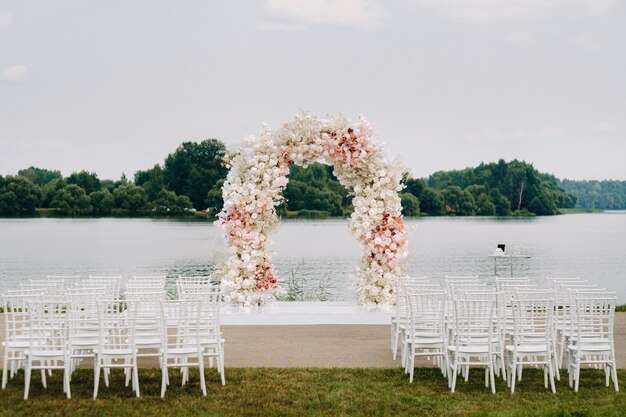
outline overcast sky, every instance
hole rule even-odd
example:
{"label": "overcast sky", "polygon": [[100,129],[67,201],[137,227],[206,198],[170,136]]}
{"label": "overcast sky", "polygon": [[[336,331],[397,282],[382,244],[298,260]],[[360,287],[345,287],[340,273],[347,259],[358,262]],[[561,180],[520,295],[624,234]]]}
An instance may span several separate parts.
{"label": "overcast sky", "polygon": [[159,163],[182,142],[217,138],[230,145],[258,132],[261,121],[275,127],[302,110],[317,115],[342,112],[354,120],[365,113],[392,156],[401,154],[415,177],[427,176],[437,170],[462,168],[499,159],[522,159],[561,178],[626,180],[626,0],[323,0],[217,1],[64,1],[0,0],[0,175],[13,174],[29,165],[61,170],[64,175],[83,169],[97,172],[101,178],[118,178]]}

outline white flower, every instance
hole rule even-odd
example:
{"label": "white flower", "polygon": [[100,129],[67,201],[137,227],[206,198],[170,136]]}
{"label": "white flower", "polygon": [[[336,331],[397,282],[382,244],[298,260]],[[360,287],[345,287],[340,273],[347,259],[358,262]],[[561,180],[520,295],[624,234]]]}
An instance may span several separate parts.
{"label": "white flower", "polygon": [[229,148],[225,157],[230,169],[223,187],[224,208],[217,223],[224,231],[227,237],[229,258],[226,263],[218,268],[224,290],[230,302],[248,306],[271,301],[274,295],[283,291],[279,286],[263,289],[257,288],[257,283],[251,274],[261,262],[268,265],[271,255],[266,246],[271,242],[267,235],[279,221],[273,208],[282,201],[282,193],[288,182],[288,166],[279,162],[284,160],[283,152],[288,152],[288,158],[301,166],[325,157],[334,159],[334,173],[344,187],[354,193],[353,206],[350,227],[364,253],[353,281],[359,303],[395,302],[394,282],[401,272],[397,260],[406,256],[406,233],[398,233],[392,238],[388,229],[383,235],[371,231],[383,222],[383,212],[395,219],[401,217],[401,205],[397,191],[402,189],[400,182],[404,168],[396,161],[390,164],[382,154],[380,145],[373,141],[371,125],[362,117],[354,130],[358,137],[365,142],[364,148],[355,152],[329,148],[334,143],[325,131],[345,132],[351,126],[349,120],[342,116],[323,120],[304,114],[285,124],[275,131],[263,126],[260,139],[246,138],[246,145]]}

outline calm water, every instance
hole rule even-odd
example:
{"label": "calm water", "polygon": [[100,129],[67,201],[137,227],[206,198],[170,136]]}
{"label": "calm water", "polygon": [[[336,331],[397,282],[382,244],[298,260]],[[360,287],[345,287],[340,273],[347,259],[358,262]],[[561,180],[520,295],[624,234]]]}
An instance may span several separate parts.
{"label": "calm water", "polygon": [[[614,213],[569,215],[529,219],[427,218],[407,221],[412,230],[407,270],[410,275],[426,275],[434,279],[449,275],[471,274],[494,275],[494,260],[488,257],[498,243],[506,243],[507,251],[529,255],[529,259],[515,261],[513,275],[534,277],[553,276],[579,276],[616,291],[620,302],[626,302],[626,212]],[[106,274],[137,275],[164,274],[170,277],[203,274],[211,271],[214,264],[222,259],[224,252],[221,232],[210,223],[143,219],[1,219],[0,224],[0,291],[17,286],[20,280],[60,274],[101,275]],[[344,220],[290,220],[282,223],[273,236],[274,262],[283,280],[295,274],[305,279],[312,287],[322,279],[329,279],[336,300],[350,300],[349,276],[356,266],[360,252]],[[509,275],[508,263],[499,260],[498,274]]]}

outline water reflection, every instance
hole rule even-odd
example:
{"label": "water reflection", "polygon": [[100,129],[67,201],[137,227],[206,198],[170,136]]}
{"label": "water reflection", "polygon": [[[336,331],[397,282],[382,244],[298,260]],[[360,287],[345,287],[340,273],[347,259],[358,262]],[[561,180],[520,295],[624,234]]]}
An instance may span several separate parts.
{"label": "water reflection", "polygon": [[[605,214],[583,214],[529,218],[424,218],[407,220],[410,231],[410,256],[405,262],[408,274],[442,279],[444,275],[493,275],[494,261],[488,257],[498,243],[506,243],[507,250],[530,255],[529,259],[514,261],[514,275],[534,277],[553,276],[579,276],[617,291],[621,303],[626,301],[626,212]],[[139,219],[2,219],[0,223],[0,291],[16,286],[23,279],[62,274],[99,275],[117,274],[127,277],[134,275],[165,275],[172,279],[180,275],[207,275],[226,257],[221,231],[208,222],[199,222]],[[335,300],[349,300],[351,296],[350,279],[360,256],[359,246],[350,233],[346,219],[326,220],[289,220],[282,222],[273,235],[273,261],[281,278],[302,277],[304,286],[315,288],[324,277],[329,280]],[[509,274],[508,265],[503,263],[497,267],[500,274]]]}

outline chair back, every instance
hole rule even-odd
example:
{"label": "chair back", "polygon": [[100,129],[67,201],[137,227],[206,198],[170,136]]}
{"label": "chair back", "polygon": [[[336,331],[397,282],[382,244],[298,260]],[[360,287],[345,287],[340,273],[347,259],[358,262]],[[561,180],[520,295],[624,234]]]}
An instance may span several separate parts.
{"label": "chair back", "polygon": [[414,338],[418,336],[427,337],[435,337],[442,338],[445,334],[445,315],[447,299],[447,295],[445,291],[421,291],[409,291],[406,298],[409,312],[409,320],[408,333]]}
{"label": "chair back", "polygon": [[582,297],[575,297],[575,313],[576,321],[574,324],[574,329],[576,336],[577,344],[581,345],[608,344],[613,347],[614,329],[614,320],[616,300],[615,296],[596,294],[589,294]]}
{"label": "chair back", "polygon": [[104,300],[98,301],[99,335],[99,347],[106,350],[135,351],[135,334],[137,314],[137,303],[132,300],[127,300],[126,303],[122,303],[115,299],[113,300]]}
{"label": "chair back", "polygon": [[453,343],[457,346],[466,346],[470,345],[479,346],[486,346],[488,351],[491,352],[492,346],[492,337],[496,330],[498,324],[495,318],[496,303],[494,294],[494,299],[479,300],[469,299],[457,299],[453,301],[454,307],[454,325],[452,331]]}
{"label": "chair back", "polygon": [[67,332],[68,330],[67,321],[70,308],[70,303],[65,301],[36,301],[28,303],[29,333],[29,349],[40,354],[43,352],[53,352],[58,355],[64,353],[67,339]]}
{"label": "chair back", "polygon": [[515,345],[538,343],[548,343],[552,344],[554,340],[554,329],[553,325],[554,315],[554,292],[544,290],[542,293],[532,292],[519,292],[512,301],[512,306],[514,321],[514,337]]}
{"label": "chair back", "polygon": [[12,293],[2,294],[2,303],[4,311],[4,340],[7,341],[18,339],[24,339],[29,337],[29,315],[28,304],[32,302],[39,301],[43,296],[43,292],[26,290],[24,291],[17,290]]}

